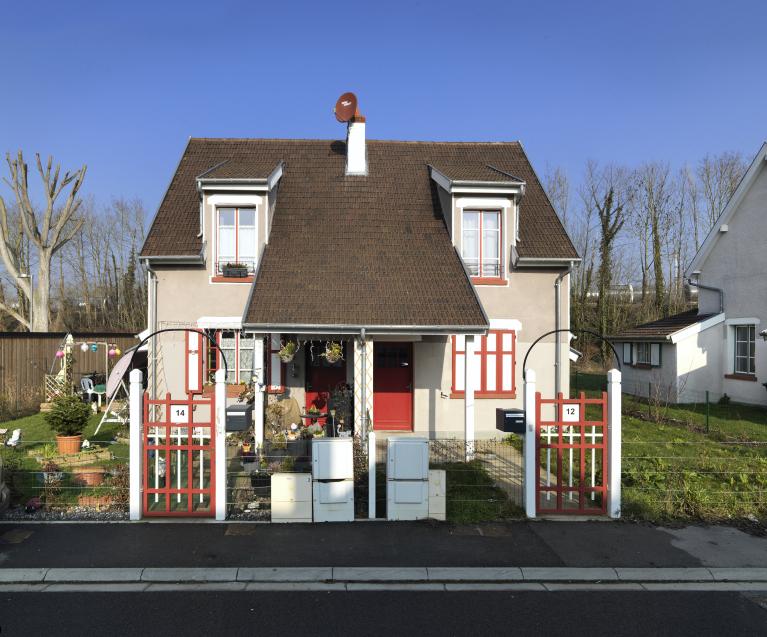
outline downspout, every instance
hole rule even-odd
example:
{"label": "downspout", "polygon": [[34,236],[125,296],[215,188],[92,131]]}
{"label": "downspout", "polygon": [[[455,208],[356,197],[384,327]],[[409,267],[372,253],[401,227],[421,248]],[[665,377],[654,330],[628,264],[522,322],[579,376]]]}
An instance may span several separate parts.
{"label": "downspout", "polygon": [[[557,276],[555,283],[555,329],[560,331],[561,327],[561,281],[572,272],[572,262],[570,262],[568,268]],[[560,370],[561,366],[561,351],[560,332],[557,331],[555,338],[555,360],[554,364],[555,370],[555,381],[554,385],[555,391],[554,395],[558,396],[560,392],[561,386]]]}
{"label": "downspout", "polygon": [[[157,312],[157,277],[153,270],[149,267],[148,271],[149,279],[150,307],[150,328],[154,334],[158,329]],[[153,335],[151,345],[151,365],[152,381],[151,394],[153,398],[157,398],[157,339]]]}
{"label": "downspout", "polygon": [[706,290],[716,292],[719,294],[720,302],[720,307],[719,312],[720,314],[724,312],[724,293],[723,289],[715,287],[702,284],[698,282],[694,282],[690,276],[687,280],[688,284],[692,287],[695,287]]}
{"label": "downspout", "polygon": [[367,439],[367,420],[366,397],[367,388],[366,385],[367,355],[366,349],[366,331],[364,327],[360,329],[361,348],[361,383],[360,387],[361,407],[361,421],[360,426],[362,438],[363,441]]}

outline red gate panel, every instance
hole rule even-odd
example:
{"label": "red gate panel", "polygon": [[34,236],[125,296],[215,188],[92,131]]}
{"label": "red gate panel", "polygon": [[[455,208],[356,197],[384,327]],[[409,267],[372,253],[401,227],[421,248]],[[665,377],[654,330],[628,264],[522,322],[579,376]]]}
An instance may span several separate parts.
{"label": "red gate panel", "polygon": [[215,513],[215,395],[200,397],[188,394],[186,399],[174,400],[169,393],[162,399],[151,399],[145,392],[144,399],[143,438],[143,515],[148,516],[179,516],[212,517]]}
{"label": "red gate panel", "polygon": [[538,464],[536,487],[537,509],[538,514],[571,514],[576,515],[605,514],[607,506],[607,435],[607,393],[603,391],[602,398],[588,399],[582,391],[578,398],[565,399],[561,393],[554,399],[544,399],[536,392],[536,456]]}

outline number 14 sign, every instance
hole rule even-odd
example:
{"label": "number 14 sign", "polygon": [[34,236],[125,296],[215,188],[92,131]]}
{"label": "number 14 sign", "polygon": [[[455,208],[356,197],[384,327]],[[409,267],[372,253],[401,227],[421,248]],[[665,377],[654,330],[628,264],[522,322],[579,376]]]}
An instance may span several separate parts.
{"label": "number 14 sign", "polygon": [[562,405],[562,422],[580,422],[580,404],[566,404],[568,403]]}

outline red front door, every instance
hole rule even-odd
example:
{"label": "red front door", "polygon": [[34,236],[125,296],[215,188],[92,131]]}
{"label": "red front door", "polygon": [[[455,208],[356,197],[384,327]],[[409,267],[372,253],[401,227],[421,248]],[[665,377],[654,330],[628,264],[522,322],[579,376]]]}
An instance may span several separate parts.
{"label": "red front door", "polygon": [[[340,385],[346,383],[347,378],[346,363],[346,348],[344,344],[344,358],[337,362],[332,364],[318,354],[324,351],[324,342],[321,347],[315,346],[313,358],[307,349],[306,360],[306,411],[315,406],[321,413],[327,413],[329,400],[333,391]],[[317,421],[321,424],[325,424],[327,419],[323,418]]]}
{"label": "red front door", "polygon": [[413,389],[412,343],[374,343],[374,383],[373,410],[374,430],[404,430],[411,431],[413,427]]}

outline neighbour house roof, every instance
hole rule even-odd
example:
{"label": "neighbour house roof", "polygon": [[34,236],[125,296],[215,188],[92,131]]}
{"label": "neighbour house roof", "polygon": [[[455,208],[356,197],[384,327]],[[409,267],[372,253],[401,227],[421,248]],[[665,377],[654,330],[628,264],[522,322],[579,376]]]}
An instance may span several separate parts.
{"label": "neighbour house roof", "polygon": [[244,320],[245,325],[306,325],[487,327],[487,320],[460,259],[452,245],[442,215],[435,182],[430,179],[428,165],[439,166],[460,178],[509,181],[510,177],[487,167],[491,165],[522,179],[527,189],[521,205],[519,253],[522,257],[577,259],[577,254],[547,198],[519,143],[452,143],[367,141],[368,176],[345,176],[346,144],[340,140],[190,139],[148,235],[140,256],[199,255],[203,249],[199,232],[199,194],[196,190],[196,178],[204,173],[231,178],[262,177],[284,161],[270,236],[259,266]]}
{"label": "neighbour house roof", "polygon": [[276,169],[279,162],[275,162],[270,159],[262,159],[239,156],[226,159],[200,174],[197,179],[253,179],[266,180],[272,172]]}
{"label": "neighbour house roof", "polygon": [[480,182],[493,183],[524,182],[525,180],[519,177],[516,177],[510,169],[499,166],[492,166],[489,164],[483,164],[481,158],[472,164],[460,163],[444,163],[433,166],[446,177],[452,181],[457,182]]}
{"label": "neighbour house roof", "polygon": [[723,226],[729,224],[732,217],[756,178],[767,162],[767,142],[764,142],[738,185],[695,255],[692,261],[685,271],[685,277],[693,276],[700,272],[706,259],[722,233]]}
{"label": "neighbour house roof", "polygon": [[612,340],[620,341],[637,340],[666,340],[674,334],[688,327],[705,321],[718,315],[715,314],[698,314],[698,309],[692,309],[685,312],[629,328],[611,337]]}

